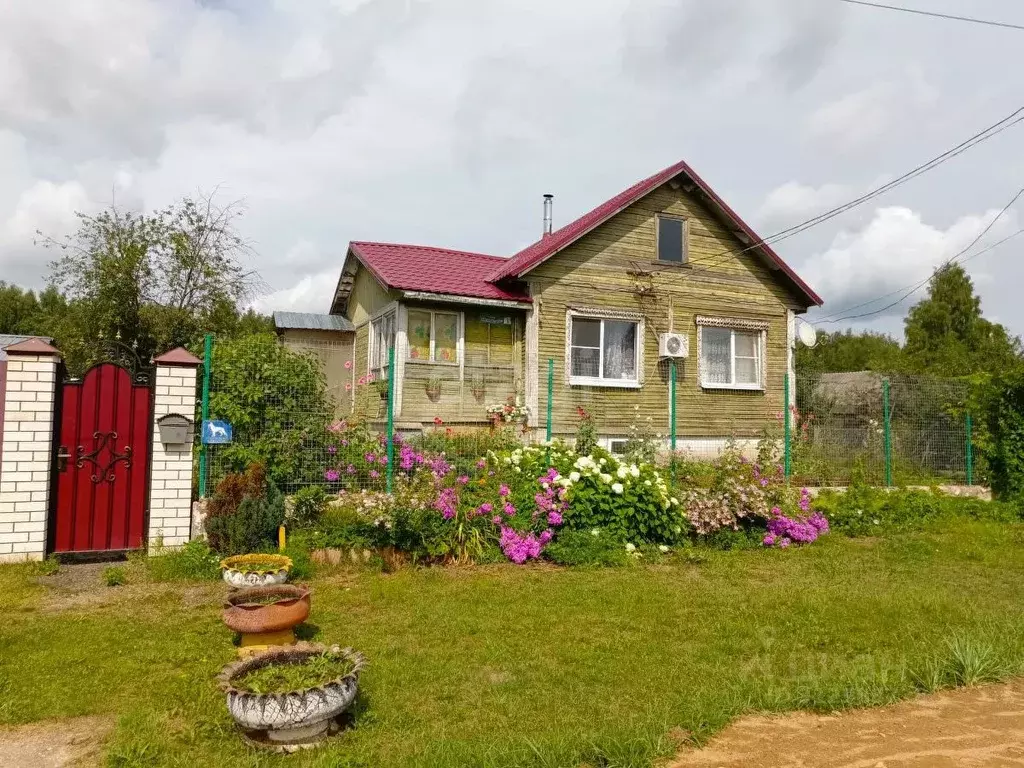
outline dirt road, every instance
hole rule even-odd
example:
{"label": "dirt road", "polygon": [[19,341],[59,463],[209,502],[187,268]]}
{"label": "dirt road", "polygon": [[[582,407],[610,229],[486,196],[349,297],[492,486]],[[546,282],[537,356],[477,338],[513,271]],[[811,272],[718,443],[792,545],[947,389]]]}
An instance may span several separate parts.
{"label": "dirt road", "polygon": [[685,752],[668,764],[670,768],[956,768],[1024,766],[1024,679],[1007,684],[978,687],[925,696],[887,707],[826,716],[802,713],[776,717],[747,717],[729,726],[703,749]]}

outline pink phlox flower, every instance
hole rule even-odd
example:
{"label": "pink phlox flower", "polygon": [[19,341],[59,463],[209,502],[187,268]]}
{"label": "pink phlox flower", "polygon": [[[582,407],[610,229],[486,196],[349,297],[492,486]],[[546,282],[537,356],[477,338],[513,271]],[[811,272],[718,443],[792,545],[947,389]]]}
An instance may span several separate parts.
{"label": "pink phlox flower", "polygon": [[325,471],[324,475],[325,479],[329,482],[337,482],[340,477],[339,471],[334,469],[330,469]]}
{"label": "pink phlox flower", "polygon": [[501,484],[499,490],[499,495],[502,497],[506,497],[509,495],[510,491],[509,487],[505,484]]}

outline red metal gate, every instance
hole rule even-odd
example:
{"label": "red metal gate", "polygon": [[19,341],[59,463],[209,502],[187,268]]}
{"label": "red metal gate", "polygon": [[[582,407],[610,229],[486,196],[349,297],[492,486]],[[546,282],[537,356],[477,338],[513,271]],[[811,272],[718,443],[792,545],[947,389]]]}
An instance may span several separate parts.
{"label": "red metal gate", "polygon": [[56,464],[57,478],[51,526],[52,552],[74,552],[137,549],[143,545],[148,489],[152,412],[150,387],[133,382],[132,376],[126,369],[111,363],[103,363],[90,369],[81,381],[64,383],[59,397],[60,409]]}

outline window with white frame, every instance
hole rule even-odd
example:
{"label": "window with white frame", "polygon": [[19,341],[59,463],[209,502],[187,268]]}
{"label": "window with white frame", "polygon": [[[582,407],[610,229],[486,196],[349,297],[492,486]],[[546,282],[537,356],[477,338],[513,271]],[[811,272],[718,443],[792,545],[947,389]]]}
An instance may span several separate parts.
{"label": "window with white frame", "polygon": [[395,345],[396,319],[396,313],[393,309],[379,315],[371,320],[370,329],[369,372],[377,378],[381,378],[386,375],[389,358],[389,350]]}
{"label": "window with white frame", "polygon": [[429,362],[445,364],[459,364],[459,345],[461,333],[461,313],[418,309],[408,309],[407,316],[408,360],[416,362]]}
{"label": "window with white frame", "polygon": [[641,324],[639,320],[622,317],[591,317],[584,314],[570,314],[568,324],[568,369],[570,384],[602,386],[639,386],[640,348],[642,341]]}
{"label": "window with white frame", "polygon": [[746,389],[763,389],[763,339],[767,325],[756,321],[734,321],[734,326],[727,320],[710,320],[698,317],[700,351],[699,358],[701,386],[705,388]]}

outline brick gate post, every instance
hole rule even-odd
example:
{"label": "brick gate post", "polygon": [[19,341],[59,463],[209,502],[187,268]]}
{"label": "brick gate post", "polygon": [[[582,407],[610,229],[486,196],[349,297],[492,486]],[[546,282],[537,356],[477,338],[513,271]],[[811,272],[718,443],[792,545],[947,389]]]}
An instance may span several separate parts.
{"label": "brick gate post", "polygon": [[40,339],[32,338],[4,348],[8,357],[3,425],[3,448],[0,469],[0,562],[43,559],[45,555],[49,511],[57,373],[60,357],[58,350]]}
{"label": "brick gate post", "polygon": [[161,440],[158,419],[169,414],[178,414],[194,420],[196,408],[197,369],[203,362],[181,347],[153,359],[156,366],[153,418],[153,434],[148,533],[147,537],[151,550],[160,542],[165,546],[179,546],[189,541],[191,532],[193,473],[192,440],[184,444],[164,444]]}

